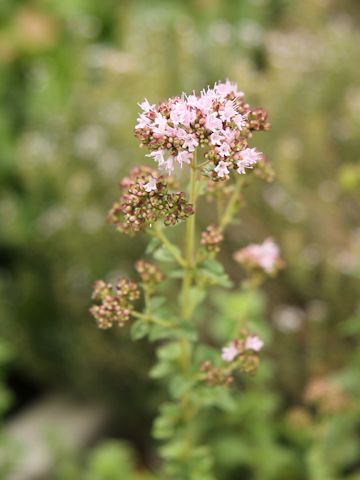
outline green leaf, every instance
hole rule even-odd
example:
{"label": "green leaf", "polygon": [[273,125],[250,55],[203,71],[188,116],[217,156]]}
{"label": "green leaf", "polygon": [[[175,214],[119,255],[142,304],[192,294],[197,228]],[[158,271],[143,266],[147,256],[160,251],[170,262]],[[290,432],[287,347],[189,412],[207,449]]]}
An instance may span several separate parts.
{"label": "green leaf", "polygon": [[217,285],[222,286],[225,288],[232,288],[233,284],[228,276],[225,271],[221,263],[213,259],[208,259],[203,263],[202,267],[198,271],[198,275],[207,281],[208,284],[213,285]]}
{"label": "green leaf", "polygon": [[157,352],[159,358],[165,360],[177,360],[181,355],[181,345],[177,342],[170,342],[160,347]]}
{"label": "green leaf", "polygon": [[157,238],[152,238],[148,244],[145,252],[147,253],[145,254],[152,254],[161,244],[160,240]]}
{"label": "green leaf", "polygon": [[149,340],[152,342],[162,339],[167,338],[171,335],[170,334],[169,328],[164,327],[159,325],[154,325],[153,327],[152,325],[149,335]]}
{"label": "green leaf", "polygon": [[[162,246],[155,251],[154,255],[153,255],[156,260],[164,262],[170,262],[174,263],[176,261],[173,256],[165,246]],[[181,253],[180,250],[175,246],[173,246],[174,250],[179,254],[180,257]]]}
{"label": "green leaf", "polygon": [[172,437],[174,433],[174,429],[180,417],[180,413],[179,406],[176,404],[168,403],[160,407],[160,414],[155,420],[153,427],[153,436],[158,439],[163,439]]}
{"label": "green leaf", "polygon": [[197,395],[203,406],[210,407],[217,407],[226,412],[231,412],[235,410],[237,406],[237,401],[231,396],[231,390],[226,389],[222,386],[216,387],[205,386],[200,390],[198,390]]}
{"label": "green leaf", "polygon": [[150,324],[140,319],[134,322],[131,327],[130,333],[132,340],[138,340],[144,337],[149,333],[150,329]]}
{"label": "green leaf", "polygon": [[156,379],[162,378],[169,375],[173,373],[173,366],[171,363],[167,362],[159,362],[151,369],[150,373],[150,377]]}
{"label": "green leaf", "polygon": [[203,266],[205,269],[214,274],[220,275],[224,273],[224,268],[222,264],[221,263],[214,259],[208,259],[204,261]]}
{"label": "green leaf", "polygon": [[182,459],[186,453],[188,448],[188,445],[185,439],[183,440],[176,440],[172,442],[167,444],[163,447],[160,450],[160,451],[162,455],[165,459],[170,460]]}
{"label": "green leaf", "polygon": [[196,287],[192,287],[189,292],[189,300],[193,311],[205,298],[206,296],[206,293],[204,289]]}
{"label": "green leaf", "polygon": [[151,310],[155,310],[162,306],[165,303],[166,299],[165,297],[152,297],[150,300],[150,308]]}
{"label": "green leaf", "polygon": [[208,360],[212,362],[215,366],[219,366],[221,363],[221,353],[219,349],[211,347],[210,346],[203,343],[201,343],[197,345],[194,356],[194,360],[197,365],[201,365],[203,362]]}
{"label": "green leaf", "polygon": [[169,387],[171,395],[176,399],[181,397],[181,396],[192,388],[194,384],[193,380],[188,379],[181,375],[176,375],[171,379]]}
{"label": "green leaf", "polygon": [[192,342],[194,342],[198,339],[198,335],[196,329],[195,331],[194,325],[186,321],[182,321],[181,323],[180,321],[178,328],[174,329],[170,332],[170,335],[174,338],[186,338]]}

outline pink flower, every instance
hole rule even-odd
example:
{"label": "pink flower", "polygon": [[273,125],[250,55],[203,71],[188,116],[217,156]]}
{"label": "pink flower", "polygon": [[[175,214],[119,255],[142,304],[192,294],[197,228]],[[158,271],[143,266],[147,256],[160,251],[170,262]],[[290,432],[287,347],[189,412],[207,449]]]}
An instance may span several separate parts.
{"label": "pink flower", "polygon": [[238,129],[241,130],[246,127],[247,123],[246,120],[246,116],[244,115],[238,114],[233,117],[233,120]]}
{"label": "pink flower", "polygon": [[166,130],[168,127],[167,119],[164,117],[159,113],[157,113],[155,118],[154,123],[155,127],[153,128],[153,132],[157,134],[164,135],[166,134]]}
{"label": "pink flower", "polygon": [[220,117],[222,121],[231,121],[232,118],[237,115],[237,112],[234,107],[232,102],[231,101],[227,101],[224,106],[223,110],[220,110]]}
{"label": "pink flower", "polygon": [[168,125],[166,125],[165,130],[165,135],[169,137],[176,137],[177,133],[177,129],[172,127]]}
{"label": "pink flower", "polygon": [[216,112],[212,112],[214,113],[209,113],[206,117],[205,126],[208,130],[213,131],[213,132],[217,130],[222,130],[223,126],[222,122],[218,117]]}
{"label": "pink flower", "polygon": [[217,153],[222,157],[227,157],[230,155],[231,151],[231,150],[230,146],[226,143],[225,142],[221,144],[220,147],[217,148]]}
{"label": "pink flower", "polygon": [[[267,112],[260,108],[253,109],[244,101],[243,93],[238,91],[236,84],[228,80],[202,90],[198,95],[194,91],[189,95],[184,94],[180,97],[174,97],[152,106],[146,98],[140,105],[142,110],[138,117],[134,135],[139,139],[141,147],[146,147],[153,151],[163,151],[163,154],[151,154],[161,167],[172,171],[175,158],[180,164],[188,163],[189,153],[194,152],[196,148],[206,149],[206,158],[220,178],[228,174],[228,170],[235,169],[242,175],[258,161],[262,155],[253,148],[244,148],[248,139],[252,137],[253,131],[266,131],[271,127],[267,120]],[[226,160],[230,163],[219,163],[220,160]],[[253,123],[248,118],[257,118]]]}
{"label": "pink flower", "polygon": [[222,141],[223,143],[224,138],[221,133],[222,132],[215,132],[210,135],[210,142],[214,145],[221,145]]}
{"label": "pink flower", "polygon": [[172,105],[171,107],[170,118],[174,125],[178,125],[179,123],[183,123],[183,121],[187,111],[187,106],[185,102],[181,101],[179,101],[179,102]]}
{"label": "pink flower", "polygon": [[244,96],[243,92],[239,92],[237,88],[238,88],[236,83],[233,83],[228,79],[224,82],[216,84],[214,89],[216,93],[224,98],[233,93],[237,96]]}
{"label": "pink flower", "polygon": [[190,152],[193,152],[198,145],[199,143],[197,139],[193,135],[189,134],[188,134],[184,141],[182,146],[183,148],[187,148]]}
{"label": "pink flower", "polygon": [[245,168],[252,168],[254,164],[256,164],[261,158],[262,154],[261,152],[257,152],[256,148],[247,148],[245,149],[239,153],[240,158],[241,159],[237,161],[237,165],[238,167],[237,172],[240,174],[244,174],[246,173]]}
{"label": "pink flower", "polygon": [[170,156],[161,166],[162,169],[167,171],[169,174],[173,172],[174,168],[173,161],[174,163],[174,157],[172,156]]}
{"label": "pink flower", "polygon": [[176,130],[176,137],[181,140],[185,140],[189,135],[188,132],[184,129],[180,127],[179,126]]}
{"label": "pink flower", "polygon": [[279,265],[281,262],[280,256],[280,252],[279,248],[271,238],[267,238],[262,244],[252,244],[234,253],[234,259],[240,263],[249,263],[259,267],[268,273],[272,273]]}
{"label": "pink flower", "polygon": [[183,164],[183,163],[190,164],[193,155],[187,151],[185,150],[183,150],[179,152],[176,158],[181,167]]}
{"label": "pink flower", "polygon": [[222,348],[222,351],[221,356],[224,361],[231,362],[236,358],[239,353],[237,346],[237,342],[236,341],[232,341],[228,347],[226,347]]}
{"label": "pink flower", "polygon": [[151,177],[149,177],[149,181],[144,186],[146,192],[156,191],[157,189],[157,182],[155,178]]}
{"label": "pink flower", "polygon": [[224,138],[225,137],[227,143],[230,144],[232,143],[235,138],[236,134],[236,131],[228,127],[223,131]]}
{"label": "pink flower", "polygon": [[229,174],[229,171],[227,167],[230,165],[228,162],[225,162],[221,160],[215,168],[216,169],[214,169],[217,174],[218,177],[222,178],[228,174]]}
{"label": "pink flower", "polygon": [[160,167],[165,163],[164,150],[160,149],[155,151],[154,151],[149,154],[145,155],[152,158],[158,163],[159,168]]}
{"label": "pink flower", "polygon": [[156,105],[151,105],[147,99],[145,98],[143,102],[138,104],[142,110],[146,113],[150,111],[154,110],[155,106]]}
{"label": "pink flower", "polygon": [[197,107],[198,105],[198,97],[194,94],[187,96],[187,104],[191,107]]}
{"label": "pink flower", "polygon": [[144,112],[139,117],[137,121],[137,123],[135,127],[137,129],[141,129],[151,125],[151,121]]}
{"label": "pink flower", "polygon": [[257,335],[251,335],[247,337],[245,343],[245,350],[251,350],[255,352],[259,352],[263,347],[264,343]]}

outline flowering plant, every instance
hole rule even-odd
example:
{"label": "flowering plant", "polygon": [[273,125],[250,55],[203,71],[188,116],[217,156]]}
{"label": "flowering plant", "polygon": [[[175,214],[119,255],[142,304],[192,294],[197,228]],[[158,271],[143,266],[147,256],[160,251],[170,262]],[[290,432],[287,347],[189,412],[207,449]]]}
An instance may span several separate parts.
{"label": "flowering plant", "polygon": [[[216,260],[226,228],[233,220],[243,200],[242,193],[252,172],[269,181],[272,177],[271,168],[263,154],[248,145],[254,132],[270,130],[266,112],[262,108],[253,109],[245,102],[243,93],[238,90],[236,84],[227,81],[196,94],[173,98],[154,106],[146,100],[139,105],[142,109],[134,133],[143,146],[150,150],[148,156],[154,160],[158,168],[136,167],[121,183],[121,196],[109,212],[108,219],[121,232],[131,236],[143,232],[152,237],[146,253],[165,266],[161,267],[147,260],[140,260],[134,265],[140,278],[138,283],[122,278],[114,285],[99,280],[95,285],[91,312],[100,328],[107,329],[115,325],[122,327],[131,322],[131,335],[134,340],[145,338],[157,342],[157,363],[151,372],[152,378],[164,379],[169,391],[170,401],[161,406],[159,416],[154,423],[154,436],[163,442],[160,452],[163,458],[166,478],[213,480],[211,456],[197,427],[196,418],[206,409],[217,407],[223,408],[230,385],[234,383],[240,372],[254,375],[259,363],[259,355],[264,343],[257,333],[250,331],[241,318],[227,345],[218,345],[208,332],[203,331],[198,316],[200,306],[214,287],[232,288],[232,284],[221,263]],[[246,267],[250,277],[257,274],[273,275],[281,265],[279,250],[273,241],[269,239],[262,245],[253,245],[235,254],[235,258]],[[197,237],[196,221],[200,197],[205,197],[216,204],[214,221]],[[172,241],[165,229],[182,223],[186,225],[184,234],[179,230],[177,243]],[[174,285],[181,284],[178,302],[172,301]],[[181,182],[188,183],[187,193],[178,189]]]}

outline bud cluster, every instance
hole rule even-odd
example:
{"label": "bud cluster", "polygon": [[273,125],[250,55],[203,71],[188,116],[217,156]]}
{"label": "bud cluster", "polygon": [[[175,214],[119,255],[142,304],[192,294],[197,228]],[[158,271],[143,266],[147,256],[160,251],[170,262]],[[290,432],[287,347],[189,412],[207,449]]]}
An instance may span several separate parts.
{"label": "bud cluster", "polygon": [[236,261],[244,266],[248,271],[259,271],[264,272],[268,275],[273,275],[277,273],[279,269],[283,267],[283,262],[280,256],[280,251],[278,246],[270,237],[261,244],[251,244],[244,248],[234,253],[233,257]]}
{"label": "bud cluster", "polygon": [[263,346],[263,341],[257,335],[250,333],[246,330],[240,331],[240,338],[230,342],[230,344],[222,349],[221,357],[224,362],[220,367],[216,367],[209,361],[205,361],[201,366],[201,372],[206,373],[204,380],[211,386],[223,385],[228,386],[233,383],[233,374],[236,372],[242,372],[250,374],[255,374],[259,364],[259,353]]}
{"label": "bud cluster", "polygon": [[230,364],[235,368],[243,372],[252,374],[255,373],[259,363],[259,353],[263,347],[263,341],[256,335],[245,330],[242,331],[239,339],[236,339],[230,342],[230,344],[222,349],[221,357],[226,362]]}
{"label": "bud cluster", "polygon": [[201,372],[205,373],[205,377],[204,379],[209,386],[230,386],[234,380],[233,376],[229,372],[222,368],[218,368],[214,367],[210,361],[206,361],[202,363],[201,368],[200,367]]}
{"label": "bud cluster", "polygon": [[113,224],[122,232],[130,235],[142,231],[151,224],[162,219],[165,225],[174,225],[180,221],[185,219],[194,213],[192,205],[187,202],[184,192],[180,192],[170,193],[168,189],[174,186],[172,178],[166,179],[155,171],[147,167],[137,167],[132,170],[129,176],[121,182],[121,186],[124,190],[118,202],[115,203],[108,214],[108,221]]}
{"label": "bud cluster", "polygon": [[252,168],[262,159],[262,154],[255,149],[248,147],[248,139],[252,137],[252,131],[270,130],[270,125],[267,121],[267,112],[261,108],[252,109],[244,100],[244,93],[238,90],[236,84],[227,80],[203,91],[197,96],[194,91],[191,95],[171,98],[157,105],[152,105],[146,100],[140,104],[142,111],[138,118],[138,122],[135,128],[135,135],[140,141],[142,146],[149,148],[151,152],[148,156],[154,159],[160,168],[172,173],[176,165],[190,164],[196,147],[206,148],[205,158],[209,161],[209,167],[205,173],[212,178],[226,180],[229,176],[231,170],[235,170],[240,174],[245,174],[247,168]]}
{"label": "bud cluster", "polygon": [[135,264],[136,269],[141,278],[142,283],[146,285],[153,286],[161,282],[165,279],[165,276],[157,266],[151,263],[144,260],[138,260]]}
{"label": "bud cluster", "polygon": [[218,253],[220,250],[220,245],[224,238],[221,232],[220,228],[214,225],[209,225],[206,229],[201,235],[201,244],[205,247],[208,252],[213,253]]}
{"label": "bud cluster", "polygon": [[306,388],[304,396],[305,403],[317,408],[320,413],[327,414],[335,413],[346,410],[352,406],[351,398],[341,389],[341,387],[328,379],[324,377],[314,377],[309,383]]}
{"label": "bud cluster", "polygon": [[101,329],[109,329],[115,324],[121,327],[129,320],[134,309],[134,302],[140,298],[140,292],[137,284],[125,278],[119,279],[114,288],[112,284],[99,280],[95,283],[92,298],[96,303],[90,308],[90,312],[97,322],[97,326]]}

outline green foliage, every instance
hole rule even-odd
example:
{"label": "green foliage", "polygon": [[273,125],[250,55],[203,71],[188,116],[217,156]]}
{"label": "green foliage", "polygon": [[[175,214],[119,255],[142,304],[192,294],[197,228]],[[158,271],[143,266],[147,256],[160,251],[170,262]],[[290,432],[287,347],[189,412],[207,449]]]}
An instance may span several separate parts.
{"label": "green foliage", "polygon": [[98,444],[100,445],[92,450],[82,464],[79,460],[71,455],[67,455],[63,453],[55,468],[54,480],[117,480],[121,479],[132,480],[156,480],[150,473],[142,472],[137,468],[133,451],[127,443],[113,440],[109,440]]}
{"label": "green foliage", "polygon": [[[334,373],[356,404],[359,397],[359,315],[355,313],[359,289],[359,257],[355,231],[358,227],[359,155],[359,10],[357,1],[210,1],[100,2],[93,0],[32,2],[0,1],[0,156],[0,329],[14,352],[17,370],[48,385],[79,391],[84,395],[106,399],[125,423],[133,416],[125,434],[134,432],[141,444],[146,431],[142,420],[154,412],[154,398],[144,380],[152,354],[145,346],[144,337],[161,344],[168,335],[168,329],[137,320],[129,333],[140,341],[134,345],[125,337],[96,332],[87,313],[92,280],[108,271],[111,278],[119,268],[132,273],[132,262],[143,254],[143,239],[126,241],[105,227],[103,216],[117,194],[114,178],[119,177],[140,157],[129,127],[135,121],[136,103],[145,95],[152,101],[203,86],[226,76],[234,79],[253,101],[268,106],[274,131],[261,141],[278,174],[275,185],[250,186],[246,192],[248,205],[240,226],[232,228],[222,255],[228,276],[217,262],[207,260],[200,272],[201,281],[213,287],[203,308],[203,290],[191,289],[191,308],[196,309],[197,331],[170,317],[159,300],[152,298],[150,307],[164,320],[178,322],[171,335],[175,342],[185,334],[192,341],[211,337],[212,346],[199,346],[194,351],[196,366],[209,359],[216,365],[220,348],[241,325],[247,324],[265,340],[267,358],[255,381],[237,394],[238,414],[220,414],[221,402],[204,418],[203,438],[211,438],[219,479],[253,478],[260,480],[357,479],[358,409],[325,419],[318,417],[310,428],[290,428],[286,418],[293,407],[304,407],[304,389],[311,378],[321,372]],[[243,278],[231,259],[234,249],[270,234],[280,242],[287,265],[282,275],[266,288],[269,300],[265,310],[265,295],[258,292],[220,293],[215,288],[236,285]],[[174,259],[156,238],[147,246],[170,271],[168,277],[182,281],[184,271],[174,268]],[[276,307],[280,303],[301,308],[300,321],[290,329]],[[7,412],[11,396],[2,377],[0,381],[0,412]],[[161,359],[156,378],[174,374],[174,360]],[[203,205],[203,224],[212,219],[215,210]],[[208,433],[209,424],[219,414],[219,424]],[[174,303],[174,290],[160,293]],[[215,407],[206,390],[197,393]],[[82,478],[69,472],[62,478]],[[311,432],[324,429],[323,437]]]}

